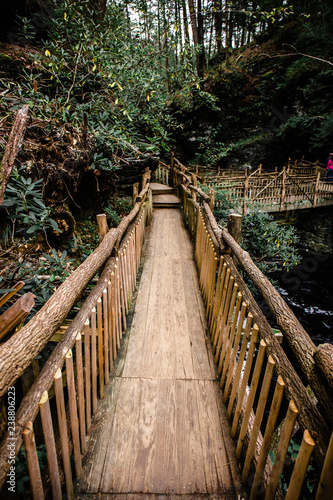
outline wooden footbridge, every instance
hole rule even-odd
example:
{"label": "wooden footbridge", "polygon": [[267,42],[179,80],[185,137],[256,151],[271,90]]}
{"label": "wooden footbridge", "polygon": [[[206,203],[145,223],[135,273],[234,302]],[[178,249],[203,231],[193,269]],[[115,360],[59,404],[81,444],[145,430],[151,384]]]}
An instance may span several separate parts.
{"label": "wooden footbridge", "polygon": [[215,189],[224,189],[244,213],[254,208],[267,212],[279,212],[313,208],[333,205],[333,183],[327,182],[325,175],[325,168],[318,163],[313,163],[303,160],[299,162],[290,162],[280,170],[272,172],[264,171],[261,165],[251,173],[247,167],[243,172],[230,170],[222,172],[208,174],[202,179],[205,184]]}
{"label": "wooden footbridge", "polygon": [[[3,436],[0,447],[0,474],[1,498],[10,498],[17,485],[15,458],[24,444],[30,483],[21,498],[60,498],[142,500],[278,498],[296,499],[311,491],[315,500],[332,499],[333,415],[331,346],[316,347],[282,299],[237,243],[241,216],[231,216],[228,230],[218,227],[209,206],[211,199],[197,187],[193,175],[179,162],[173,161],[170,166],[160,165],[154,182],[149,183],[150,173],[144,173],[141,192],[134,186],[133,210],[116,228],[109,231],[100,223],[101,243],[92,255],[66,280],[34,318],[0,347],[0,396],[5,396],[8,432]],[[244,282],[238,267],[243,268],[264,296],[276,318],[284,342],[289,343],[299,367],[297,372]],[[19,406],[14,406],[22,378],[34,359],[56,332],[62,337]],[[66,320],[96,272],[99,279],[75,315]],[[44,450],[45,462],[39,461],[37,451]],[[286,460],[292,441],[295,447]]]}

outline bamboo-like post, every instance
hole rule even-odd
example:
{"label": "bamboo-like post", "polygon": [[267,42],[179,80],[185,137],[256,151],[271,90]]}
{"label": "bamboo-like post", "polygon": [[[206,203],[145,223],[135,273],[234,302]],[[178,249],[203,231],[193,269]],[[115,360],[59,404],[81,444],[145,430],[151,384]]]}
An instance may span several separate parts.
{"label": "bamboo-like post", "polygon": [[222,335],[223,339],[220,354],[218,368],[218,375],[221,376],[223,366],[226,364],[227,360],[225,356],[227,348],[229,341],[229,337],[232,332],[230,331],[231,323],[234,314],[236,303],[236,299],[238,292],[238,286],[236,282],[234,284],[232,295],[230,302],[229,309],[225,326],[222,327]]}
{"label": "bamboo-like post", "polygon": [[116,358],[117,352],[117,332],[116,311],[116,302],[115,279],[115,275],[114,271],[112,271],[110,276],[111,282],[111,308],[112,330],[112,344],[113,360],[117,359]]}
{"label": "bamboo-like post", "polygon": [[223,264],[224,259],[223,256],[220,256],[218,270],[217,275],[217,279],[213,301],[212,311],[209,320],[209,324],[210,330],[211,330],[213,322],[214,322],[216,313],[216,305],[219,291],[220,287],[222,274]]}
{"label": "bamboo-like post", "polygon": [[123,322],[123,330],[120,327],[120,340],[122,337],[122,331],[126,331],[127,327],[126,316],[127,312],[126,295],[126,280],[124,270],[124,264],[123,251],[119,255],[119,261],[118,259],[119,264],[117,278],[118,276],[118,282],[120,302],[121,317]]}
{"label": "bamboo-like post", "polygon": [[270,500],[274,497],[284,465],[286,455],[296,419],[298,414],[298,411],[292,399],[290,402],[280,438],[274,463],[265,496],[265,500]]}
{"label": "bamboo-like post", "polygon": [[62,453],[63,467],[65,476],[66,488],[67,495],[68,499],[73,499],[73,488],[71,468],[70,461],[69,449],[68,434],[66,418],[66,412],[64,399],[63,386],[62,373],[60,367],[56,373],[54,377],[54,382],[56,402],[57,410],[58,422],[60,437]]}
{"label": "bamboo-like post", "polygon": [[226,270],[225,275],[222,286],[220,292],[220,296],[218,300],[218,309],[215,322],[212,333],[212,338],[213,352],[215,352],[219,334],[219,328],[221,324],[223,314],[224,306],[226,299],[227,293],[229,288],[230,276],[230,270],[228,266],[226,266]]}
{"label": "bamboo-like post", "polygon": [[253,316],[249,311],[246,321],[243,338],[240,351],[236,370],[235,375],[233,381],[233,385],[227,411],[227,416],[230,421],[231,415],[239,384],[240,379],[248,341],[249,340],[250,332],[253,320]]}
{"label": "bamboo-like post", "polygon": [[[246,434],[255,396],[257,391],[266,348],[266,343],[262,339],[259,345],[259,349],[251,382],[249,393],[247,397],[245,410],[237,444],[236,455],[238,459],[240,457],[242,448]],[[243,400],[242,395],[244,395],[252,363],[248,357],[244,372],[243,379],[240,391],[240,396],[238,399],[232,425],[231,436],[235,438]],[[251,338],[249,353],[253,355],[254,349],[258,334],[258,328],[253,328],[253,332]]]}
{"label": "bamboo-like post", "polygon": [[139,194],[139,182],[133,184],[133,202],[132,204],[133,208],[136,202],[136,200]]}
{"label": "bamboo-like post", "polygon": [[117,265],[115,267],[115,289],[116,303],[115,301],[116,307],[116,312],[117,342],[117,349],[121,348],[120,347],[120,343],[121,329],[122,328],[121,321],[121,308],[120,301],[121,303],[120,296],[120,288],[119,269]]}
{"label": "bamboo-like post", "polygon": [[89,326],[90,324],[89,319],[87,319],[84,326],[84,365],[85,385],[86,417],[86,427],[88,433],[91,426],[91,369],[90,346],[90,331]]}
{"label": "bamboo-like post", "polygon": [[59,471],[56,448],[51,414],[49,400],[47,391],[45,391],[39,403],[45,445],[47,454],[47,458],[52,490],[52,496],[53,500],[62,500],[62,493],[61,488]]}
{"label": "bamboo-like post", "polygon": [[285,500],[293,500],[299,498],[299,497],[305,477],[312,452],[315,446],[315,443],[310,434],[308,430],[305,430],[303,436],[302,442],[300,448],[295,465],[288,488]]}
{"label": "bamboo-like post", "polygon": [[267,402],[269,391],[271,384],[275,363],[274,359],[270,356],[269,356],[264,377],[263,385],[262,386],[259,397],[259,400],[256,412],[254,422],[252,426],[250,440],[247,450],[245,461],[243,466],[242,477],[243,483],[247,480],[249,473],[252,460],[254,455],[255,449],[256,444],[260,429],[262,419]]}
{"label": "bamboo-like post", "polygon": [[227,273],[228,267],[225,262],[224,264],[223,262],[222,268],[222,272],[220,280],[219,285],[216,290],[216,297],[214,309],[214,312],[211,324],[210,331],[212,341],[214,340],[217,323],[220,312],[221,303],[226,279],[230,279],[228,278],[227,277]]}
{"label": "bamboo-like post", "polygon": [[210,325],[213,312],[214,303],[215,297],[215,291],[217,287],[218,277],[217,273],[218,263],[218,259],[214,249],[213,250],[214,254],[213,269],[212,268],[211,285],[208,300],[209,305],[207,321]]}
{"label": "bamboo-like post", "polygon": [[317,206],[317,202],[319,189],[320,176],[321,176],[320,172],[318,172],[315,185],[315,189],[314,198],[313,207],[315,208]]}
{"label": "bamboo-like post", "polygon": [[215,352],[215,358],[214,360],[217,365],[218,359],[222,343],[224,331],[224,327],[226,322],[233,290],[235,279],[231,274],[229,281],[227,290],[225,295],[225,299],[222,304],[221,311],[218,321],[217,330],[217,334],[214,340],[213,347],[213,352]]}
{"label": "bamboo-like post", "polygon": [[[191,173],[190,176],[191,176],[192,184],[196,187],[198,187],[198,183],[197,176],[193,173]],[[197,202],[197,195],[196,191],[193,190],[191,191],[192,199],[195,202]]]}
{"label": "bamboo-like post", "polygon": [[284,207],[285,198],[286,190],[286,179],[287,175],[286,171],[286,167],[283,167],[282,184],[281,190],[280,205],[280,211],[283,211]]}
{"label": "bamboo-like post", "polygon": [[229,365],[231,358],[231,354],[233,346],[235,341],[236,335],[236,330],[238,323],[238,318],[240,311],[242,300],[242,294],[238,291],[237,298],[233,318],[229,341],[225,358],[225,361],[221,378],[220,383],[220,388],[223,389],[225,382]]}
{"label": "bamboo-like post", "polygon": [[[256,323],[253,327],[249,348],[245,365],[237,402],[234,414],[232,428],[232,437],[235,437],[243,403],[246,396],[246,389],[248,382],[253,362],[254,354],[259,331]],[[253,401],[250,387],[250,392],[247,398],[247,403],[239,436],[238,443],[240,450],[242,446],[246,433],[252,407]],[[253,378],[259,373],[260,377],[260,370],[258,366],[254,373]],[[251,390],[255,395],[255,387]],[[260,351],[260,357],[264,356]],[[256,383],[254,382],[256,388]]]}
{"label": "bamboo-like post", "polygon": [[91,311],[91,366],[92,388],[92,413],[95,414],[97,410],[97,332],[96,313],[96,309],[94,306]]}
{"label": "bamboo-like post", "polygon": [[39,465],[37,452],[33,430],[32,422],[28,422],[28,423],[23,432],[23,439],[26,455],[29,474],[32,493],[34,500],[44,500],[44,495],[43,487]]}
{"label": "bamboo-like post", "polygon": [[98,363],[99,385],[99,396],[102,400],[104,396],[104,371],[103,338],[103,331],[102,300],[100,296],[97,300],[97,326],[98,348]]}
{"label": "bamboo-like post", "polygon": [[106,234],[107,234],[108,230],[106,215],[107,214],[99,214],[95,217],[97,217],[98,231],[99,238],[99,242],[101,242]]}
{"label": "bamboo-like post", "polygon": [[210,208],[212,212],[213,212],[215,204],[216,192],[213,188],[209,187],[209,196],[211,199],[211,201],[209,203]]}
{"label": "bamboo-like post", "polygon": [[333,468],[333,433],[332,433],[325,458],[319,482],[316,496],[315,500],[326,500],[333,491],[333,476],[332,472]]}
{"label": "bamboo-like post", "polygon": [[109,381],[109,341],[108,318],[108,302],[107,289],[106,287],[103,291],[102,299],[103,301],[103,324],[104,332],[103,330],[104,336],[104,355],[105,385],[108,385]]}
{"label": "bamboo-like post", "polygon": [[76,367],[77,371],[76,375],[77,381],[78,405],[80,427],[79,425],[80,432],[81,448],[83,454],[86,448],[86,432],[85,411],[84,388],[83,364],[82,353],[82,340],[80,332],[76,338]]}
{"label": "bamboo-like post", "polygon": [[243,214],[245,215],[247,212],[247,206],[246,201],[248,197],[249,187],[249,171],[247,167],[245,170],[244,186],[243,197],[244,198],[243,203]]}
{"label": "bamboo-like post", "polygon": [[112,306],[112,294],[111,279],[108,280],[107,289],[107,300],[108,322],[108,333],[109,355],[109,359],[110,367],[109,365],[110,372],[112,371],[113,367],[113,327]]}
{"label": "bamboo-like post", "polygon": [[270,450],[272,439],[274,434],[276,421],[278,416],[284,392],[285,384],[281,376],[278,376],[272,403],[269,414],[264,437],[261,448],[260,453],[259,459],[257,464],[254,478],[251,490],[250,499],[248,500],[255,500],[257,497],[257,492],[260,485],[261,485],[263,473],[267,459],[268,454]]}
{"label": "bamboo-like post", "polygon": [[72,353],[70,349],[66,355],[66,373],[69,405],[70,413],[70,417],[72,436],[73,445],[74,453],[75,471],[78,478],[81,476],[82,470],[81,453],[80,448],[79,425],[77,411],[76,396],[74,374],[73,358]]}

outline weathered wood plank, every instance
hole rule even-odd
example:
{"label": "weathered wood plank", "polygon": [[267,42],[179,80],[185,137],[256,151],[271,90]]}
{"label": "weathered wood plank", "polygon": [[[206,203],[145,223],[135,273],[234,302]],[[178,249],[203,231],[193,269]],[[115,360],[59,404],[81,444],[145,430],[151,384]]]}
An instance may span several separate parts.
{"label": "weathered wood plank", "polygon": [[[93,445],[83,463],[84,471],[77,498],[85,498],[85,494],[91,494],[91,498],[118,498],[122,500],[175,499],[189,500],[197,498],[226,499],[234,497],[241,491],[235,458],[232,451],[227,451],[223,439],[224,416],[221,409],[221,394],[218,387],[211,348],[206,335],[206,320],[193,259],[193,250],[180,215],[176,210],[158,210],[154,215],[152,224],[147,236],[145,251],[145,261],[130,332],[127,352],[122,378],[118,377],[109,408],[102,401],[104,426],[98,423],[90,439]],[[110,387],[106,387],[106,400],[109,396]]]}

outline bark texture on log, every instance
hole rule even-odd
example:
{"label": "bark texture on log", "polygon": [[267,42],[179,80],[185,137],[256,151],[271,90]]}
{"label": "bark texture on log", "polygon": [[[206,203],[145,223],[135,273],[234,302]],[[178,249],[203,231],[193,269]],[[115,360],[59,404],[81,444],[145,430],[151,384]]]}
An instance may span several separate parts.
{"label": "bark texture on log", "polygon": [[12,129],[10,133],[3,158],[1,163],[0,172],[0,205],[2,204],[6,188],[15,160],[20,148],[24,132],[25,125],[28,118],[28,114],[29,106],[25,104],[17,113]]}
{"label": "bark texture on log", "polygon": [[116,229],[112,229],[106,234],[101,243],[96,249],[66,280],[56,291],[48,301],[19,333],[15,333],[4,345],[0,346],[0,397],[6,393],[8,387],[12,385],[41,350],[55,331],[61,324],[67,316],[70,310],[81,295],[85,287],[111,254],[116,242],[120,240],[128,227],[139,211],[144,198],[140,192],[141,202],[136,203],[130,214],[124,218]]}
{"label": "bark texture on log", "polygon": [[259,291],[272,312],[277,322],[296,358],[301,369],[311,386],[317,398],[321,402],[322,411],[329,422],[333,425],[333,401],[330,394],[327,390],[327,382],[317,368],[313,357],[316,347],[312,340],[292,311],[282,298],[275,288],[261,271],[256,267],[248,253],[239,246],[225,229],[222,229],[222,236],[225,242],[237,257],[240,264]]}
{"label": "bark texture on log", "polygon": [[[52,352],[46,365],[45,365],[27,394],[24,398],[16,414],[15,423],[15,435],[11,436],[15,445],[16,454],[22,445],[22,432],[28,420],[34,421],[39,409],[39,404],[44,392],[50,389],[54,381],[54,377],[57,371],[62,365],[65,359],[67,353],[72,347],[78,334],[83,331],[87,316],[96,304],[97,300],[102,294],[110,278],[110,274],[114,268],[115,262],[115,258],[109,258],[97,283],[83,304],[81,309],[71,323],[63,337]],[[6,479],[9,468],[7,440],[5,435],[0,446],[0,490]],[[135,207],[135,215],[133,210],[128,217],[125,230],[131,229],[130,225],[137,215],[140,216],[140,204],[137,203]],[[106,237],[113,231],[111,229]]]}
{"label": "bark texture on log", "polygon": [[316,364],[327,381],[333,391],[333,344],[322,344],[317,347],[314,353],[314,359]]}
{"label": "bark texture on log", "polygon": [[[316,447],[314,453],[318,464],[322,466],[327,448],[327,444],[330,433],[330,428],[317,408],[307,391],[304,385],[282,347],[275,336],[267,320],[248,288],[233,261],[232,257],[228,255],[224,255],[225,260],[237,282],[244,301],[248,304],[250,310],[253,315],[254,321],[259,326],[259,337],[265,341],[267,345],[267,353],[273,357],[276,364],[275,367],[276,373],[281,376],[286,384],[285,392],[289,400],[293,399],[297,407],[301,410],[298,419],[303,430],[309,429],[316,442]],[[216,241],[222,236],[222,230],[217,224],[207,204],[204,204],[204,214],[208,230],[212,224],[211,229],[216,236],[213,240],[216,247]],[[224,245],[220,249],[224,254]]]}

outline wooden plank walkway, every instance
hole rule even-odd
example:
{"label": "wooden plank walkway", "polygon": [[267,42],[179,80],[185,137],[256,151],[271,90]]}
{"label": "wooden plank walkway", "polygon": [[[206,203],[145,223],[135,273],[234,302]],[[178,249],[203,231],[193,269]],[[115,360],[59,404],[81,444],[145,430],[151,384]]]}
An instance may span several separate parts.
{"label": "wooden plank walkway", "polygon": [[239,475],[225,410],[222,403],[210,346],[206,333],[206,323],[193,256],[193,248],[183,224],[181,213],[176,209],[155,209],[151,226],[148,231],[144,257],[144,266],[137,297],[134,315],[128,339],[126,355],[118,367],[94,421],[86,455],[83,461],[83,473],[76,492],[76,498],[117,498],[125,500],[181,497],[185,500],[194,498],[237,499],[241,491]]}

